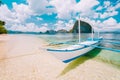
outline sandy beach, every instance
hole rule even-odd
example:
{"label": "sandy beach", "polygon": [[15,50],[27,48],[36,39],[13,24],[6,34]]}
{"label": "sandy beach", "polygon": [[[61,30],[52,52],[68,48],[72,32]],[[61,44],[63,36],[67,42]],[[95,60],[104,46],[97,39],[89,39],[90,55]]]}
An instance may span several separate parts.
{"label": "sandy beach", "polygon": [[44,49],[49,46],[47,45],[50,43],[45,42],[43,39],[28,35],[0,35],[0,80],[120,80],[120,69],[117,68],[106,63],[101,62],[93,59],[84,60],[84,58],[80,58],[73,61],[69,63],[64,63],[59,60],[52,55]]}

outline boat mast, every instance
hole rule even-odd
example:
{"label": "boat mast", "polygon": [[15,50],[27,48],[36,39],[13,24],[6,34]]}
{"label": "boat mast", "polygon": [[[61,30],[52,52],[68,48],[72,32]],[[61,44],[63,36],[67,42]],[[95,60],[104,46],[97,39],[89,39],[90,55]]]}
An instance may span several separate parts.
{"label": "boat mast", "polygon": [[94,36],[93,27],[92,30],[92,35],[91,33],[92,41],[93,41]]}
{"label": "boat mast", "polygon": [[98,39],[100,37],[100,33],[98,29]]}
{"label": "boat mast", "polygon": [[79,44],[81,42],[81,38],[80,31],[80,15],[79,13],[78,23],[79,35]]}

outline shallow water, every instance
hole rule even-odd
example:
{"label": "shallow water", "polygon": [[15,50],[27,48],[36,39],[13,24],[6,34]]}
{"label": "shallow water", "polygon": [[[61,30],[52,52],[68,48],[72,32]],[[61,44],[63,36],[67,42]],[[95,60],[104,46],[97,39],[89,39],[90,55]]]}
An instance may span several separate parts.
{"label": "shallow water", "polygon": [[[58,34],[61,36],[55,35],[32,35],[20,36],[16,35],[16,37],[11,37],[12,41],[9,42],[9,45],[14,48],[10,48],[11,51],[7,52],[7,59],[5,60],[1,60],[0,69],[1,73],[0,74],[0,80],[4,80],[2,79],[9,80],[17,80],[22,79],[29,80],[33,79],[36,80],[120,80],[120,76],[119,78],[120,72],[120,58],[119,59],[120,54],[116,52],[100,49],[97,48],[91,51],[85,55],[74,60],[69,63],[65,64],[61,62],[61,61],[54,57],[41,47],[49,47],[53,46],[56,47],[56,45],[54,44],[50,46],[50,45],[42,40],[41,39],[41,38],[46,40],[50,43],[58,42],[61,42],[61,39],[64,43],[65,41],[69,42],[69,44],[77,43],[78,39],[77,41],[77,34],[76,36],[75,34],[76,38],[72,38],[71,34],[66,34],[64,35]],[[64,44],[57,44],[57,48],[60,45],[61,47],[65,45]],[[111,64],[116,67],[109,66],[110,63],[110,66]],[[67,38],[63,36],[67,35]],[[36,38],[36,37],[40,37],[40,39]],[[13,47],[13,43],[14,45],[16,47]],[[76,41],[72,41],[73,40],[76,40]],[[84,36],[84,37],[88,38],[85,36]],[[86,38],[82,39],[85,40],[85,39]],[[71,41],[67,41],[70,40],[72,40]],[[21,51],[20,52],[20,53],[17,52]],[[32,36],[33,36],[35,37],[31,37]],[[66,46],[68,45],[67,43]],[[22,54],[21,52],[22,49]],[[105,64],[108,63],[109,63],[109,64]],[[119,67],[119,68],[115,68],[118,67]],[[24,44],[24,48],[23,46]]]}
{"label": "shallow water", "polygon": [[[39,37],[44,39],[48,42],[51,44],[48,46],[57,47],[66,46],[71,44],[75,44],[78,43],[78,34],[58,34],[54,35],[39,35]],[[102,60],[101,61],[116,65],[116,66],[120,67],[120,57],[119,59],[120,55],[120,52],[108,51],[110,50],[102,49],[98,49],[100,48],[96,49],[92,51],[87,54],[88,57],[93,57],[98,60]],[[110,33],[101,33],[103,34],[99,35],[103,37],[103,41],[102,41],[100,46],[104,47],[109,48],[120,50],[120,38],[119,40],[120,34]],[[84,41],[91,36],[91,34],[83,33],[81,36],[81,41]],[[98,50],[100,50],[100,52],[96,54],[95,52]],[[95,38],[97,38],[97,34],[95,34]]]}

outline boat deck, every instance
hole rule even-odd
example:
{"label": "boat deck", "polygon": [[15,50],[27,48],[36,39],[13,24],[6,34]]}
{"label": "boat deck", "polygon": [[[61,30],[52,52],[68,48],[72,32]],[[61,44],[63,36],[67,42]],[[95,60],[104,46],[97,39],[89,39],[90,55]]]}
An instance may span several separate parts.
{"label": "boat deck", "polygon": [[74,51],[82,49],[87,47],[88,46],[92,45],[98,42],[99,41],[87,41],[73,45],[68,46],[68,47],[56,49],[46,49],[49,51],[59,51],[63,52]]}

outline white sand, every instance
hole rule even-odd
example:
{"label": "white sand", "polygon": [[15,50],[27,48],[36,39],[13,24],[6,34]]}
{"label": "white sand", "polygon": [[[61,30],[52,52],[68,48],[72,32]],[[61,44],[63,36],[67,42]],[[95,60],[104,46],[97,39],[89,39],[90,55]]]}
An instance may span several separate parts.
{"label": "white sand", "polygon": [[18,35],[8,35],[5,41],[0,41],[0,80],[120,80],[120,70],[109,65],[99,62],[92,60],[88,60],[83,63],[72,69],[64,75],[60,76],[60,75],[64,69],[68,66],[69,66],[69,62],[68,64],[66,64],[57,59],[52,55],[45,50],[44,48],[46,48],[48,44],[49,43],[47,43],[41,39],[32,36]]}

